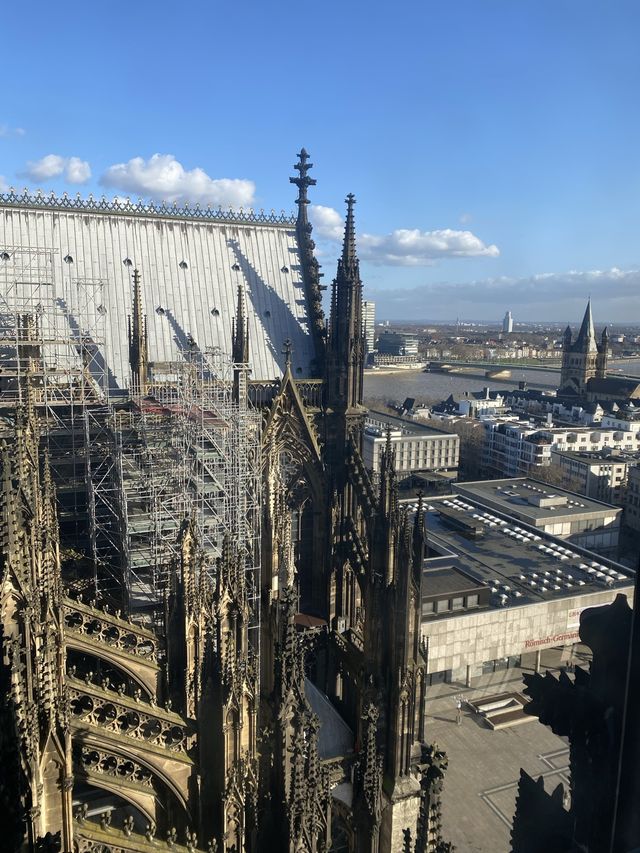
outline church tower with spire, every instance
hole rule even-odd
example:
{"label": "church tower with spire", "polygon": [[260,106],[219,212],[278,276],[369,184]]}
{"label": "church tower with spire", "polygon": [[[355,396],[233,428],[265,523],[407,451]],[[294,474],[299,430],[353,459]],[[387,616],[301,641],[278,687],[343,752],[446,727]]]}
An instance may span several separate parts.
{"label": "church tower with spire", "polygon": [[560,388],[560,393],[567,394],[584,395],[587,390],[587,384],[591,378],[605,378],[607,369],[608,349],[608,332],[606,328],[603,332],[599,343],[595,334],[590,298],[589,299],[578,335],[574,341],[569,325],[565,331],[563,339],[563,349]]}

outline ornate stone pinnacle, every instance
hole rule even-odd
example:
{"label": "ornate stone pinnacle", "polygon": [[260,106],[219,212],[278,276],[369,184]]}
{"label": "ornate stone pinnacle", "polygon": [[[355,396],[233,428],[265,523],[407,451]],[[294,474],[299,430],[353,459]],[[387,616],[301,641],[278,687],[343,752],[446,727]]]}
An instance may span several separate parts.
{"label": "ornate stone pinnacle", "polygon": [[342,259],[345,264],[350,263],[356,260],[356,243],[355,234],[354,213],[353,208],[356,202],[355,197],[353,193],[349,193],[345,200],[347,207],[347,212],[345,224],[344,240],[343,244]]}
{"label": "ornate stone pinnacle", "polygon": [[298,206],[298,223],[306,222],[306,207],[309,203],[307,195],[308,187],[316,185],[317,181],[308,176],[308,171],[313,167],[312,163],[308,162],[309,156],[306,150],[302,148],[298,155],[299,161],[292,167],[299,172],[299,177],[289,177],[290,182],[298,187],[299,193],[296,203]]}

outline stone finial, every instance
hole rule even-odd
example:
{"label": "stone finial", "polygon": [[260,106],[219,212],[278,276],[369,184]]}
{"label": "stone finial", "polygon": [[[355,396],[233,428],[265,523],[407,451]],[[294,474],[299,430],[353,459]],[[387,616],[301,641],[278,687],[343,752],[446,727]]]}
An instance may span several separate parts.
{"label": "stone finial", "polygon": [[308,176],[309,170],[313,167],[313,163],[309,163],[309,156],[306,150],[302,148],[298,155],[299,159],[293,168],[299,173],[299,177],[290,177],[289,181],[298,187],[299,194],[296,203],[298,206],[298,224],[302,224],[307,222],[307,215],[306,208],[309,203],[307,193],[309,186],[315,186],[318,181]]}

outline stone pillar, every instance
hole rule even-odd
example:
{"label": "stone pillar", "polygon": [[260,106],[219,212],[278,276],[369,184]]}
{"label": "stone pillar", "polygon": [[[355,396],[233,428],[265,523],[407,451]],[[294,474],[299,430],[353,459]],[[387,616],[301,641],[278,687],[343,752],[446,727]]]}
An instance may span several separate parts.
{"label": "stone pillar", "polygon": [[535,654],[536,654],[535,663],[535,672],[538,673],[540,672],[541,652],[539,648]]}
{"label": "stone pillar", "polygon": [[470,665],[466,665],[466,678],[465,683],[467,688],[471,687],[471,669]]}

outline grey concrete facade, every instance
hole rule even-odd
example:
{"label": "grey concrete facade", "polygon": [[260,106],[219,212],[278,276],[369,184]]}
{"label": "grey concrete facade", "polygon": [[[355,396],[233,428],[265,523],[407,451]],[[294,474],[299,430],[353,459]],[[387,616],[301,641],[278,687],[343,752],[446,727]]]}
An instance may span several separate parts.
{"label": "grey concrete facade", "polygon": [[451,671],[451,680],[464,682],[481,674],[483,662],[520,655],[562,645],[571,645],[578,642],[579,616],[583,609],[611,603],[618,593],[626,594],[630,603],[633,599],[633,584],[612,590],[607,590],[536,603],[453,615],[449,618],[422,619],[422,639],[427,649],[427,670],[428,674]]}

